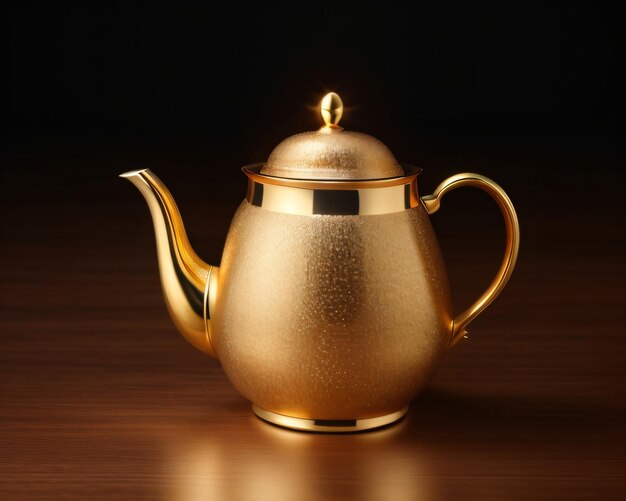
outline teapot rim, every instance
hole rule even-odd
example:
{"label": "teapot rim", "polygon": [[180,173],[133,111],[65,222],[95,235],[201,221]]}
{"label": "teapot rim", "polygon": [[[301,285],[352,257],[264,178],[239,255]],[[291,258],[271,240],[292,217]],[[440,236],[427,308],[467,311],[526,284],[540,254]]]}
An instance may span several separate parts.
{"label": "teapot rim", "polygon": [[279,177],[266,174],[261,174],[260,170],[264,167],[265,163],[255,163],[243,167],[242,172],[251,180],[258,183],[299,188],[322,190],[343,190],[377,188],[381,188],[401,185],[413,182],[424,169],[404,163],[400,165],[404,172],[402,176],[397,176],[381,178],[355,179],[350,178],[346,179],[308,179]]}

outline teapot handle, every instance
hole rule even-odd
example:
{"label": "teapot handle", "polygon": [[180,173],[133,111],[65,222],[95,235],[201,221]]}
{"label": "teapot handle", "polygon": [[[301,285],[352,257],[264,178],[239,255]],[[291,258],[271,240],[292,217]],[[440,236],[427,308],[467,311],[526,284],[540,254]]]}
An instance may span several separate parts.
{"label": "teapot handle", "polygon": [[495,278],[478,300],[453,320],[452,327],[452,333],[449,345],[453,346],[467,334],[465,327],[485,309],[500,293],[509,279],[515,266],[519,247],[520,233],[517,215],[510,199],[501,187],[493,181],[483,176],[472,173],[461,173],[445,179],[432,194],[420,198],[428,214],[433,214],[439,209],[441,199],[447,192],[463,186],[473,186],[487,192],[496,201],[502,212],[506,228],[506,246],[504,258]]}

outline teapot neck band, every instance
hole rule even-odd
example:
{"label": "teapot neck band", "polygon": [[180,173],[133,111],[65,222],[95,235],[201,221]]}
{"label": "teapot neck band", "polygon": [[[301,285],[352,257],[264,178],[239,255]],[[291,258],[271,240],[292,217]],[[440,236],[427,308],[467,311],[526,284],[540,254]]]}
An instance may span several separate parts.
{"label": "teapot neck band", "polygon": [[315,181],[279,178],[259,174],[260,165],[243,169],[249,179],[246,200],[252,205],[275,212],[299,215],[375,215],[399,212],[421,205],[417,190],[417,176],[420,171],[416,170],[402,177],[375,180],[349,181]]}

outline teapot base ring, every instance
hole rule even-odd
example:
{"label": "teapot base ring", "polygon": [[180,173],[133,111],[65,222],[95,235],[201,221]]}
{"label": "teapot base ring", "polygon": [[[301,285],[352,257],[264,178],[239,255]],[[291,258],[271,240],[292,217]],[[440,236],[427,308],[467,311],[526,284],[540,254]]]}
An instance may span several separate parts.
{"label": "teapot base ring", "polygon": [[389,425],[403,418],[408,411],[408,407],[392,413],[376,417],[363,419],[341,420],[313,419],[299,418],[271,412],[261,408],[253,404],[252,407],[254,413],[261,419],[275,425],[285,428],[301,431],[329,433],[345,433],[365,431]]}

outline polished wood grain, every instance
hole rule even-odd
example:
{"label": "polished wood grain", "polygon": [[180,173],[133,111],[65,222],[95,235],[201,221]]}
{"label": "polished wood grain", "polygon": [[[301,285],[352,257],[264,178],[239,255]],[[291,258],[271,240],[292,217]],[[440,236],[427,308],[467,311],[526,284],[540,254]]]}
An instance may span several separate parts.
{"label": "polished wood grain", "polygon": [[[217,362],[196,351],[175,333],[161,300],[149,214],[138,194],[113,176],[145,159],[175,194],[198,254],[216,265],[232,213],[245,193],[245,179],[235,168],[218,183],[200,166],[205,159],[196,151],[197,164],[170,152],[50,151],[12,156],[3,169],[0,388],[0,499],[264,500],[623,499],[625,466],[624,273],[624,192],[612,173],[621,163],[598,156],[577,156],[540,152],[461,150],[452,155],[433,147],[420,158],[425,171],[419,183],[424,195],[446,176],[460,170],[476,170],[501,182],[518,208],[522,229],[520,261],[508,288],[470,328],[470,338],[449,352],[430,388],[414,402],[408,416],[396,426],[370,433],[337,436],[291,432],[263,423],[252,415],[249,404],[230,385]],[[496,206],[485,196],[470,190],[449,195],[433,221],[448,263],[456,307],[459,311],[478,295],[496,271],[503,248],[503,229]]]}

